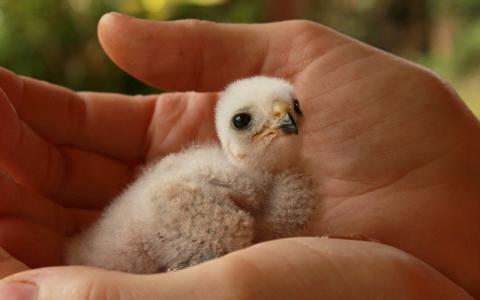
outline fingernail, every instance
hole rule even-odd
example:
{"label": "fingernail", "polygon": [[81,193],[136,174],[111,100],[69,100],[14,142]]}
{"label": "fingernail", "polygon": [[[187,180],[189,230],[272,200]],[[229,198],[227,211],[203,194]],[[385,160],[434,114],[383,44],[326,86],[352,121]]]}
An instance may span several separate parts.
{"label": "fingernail", "polygon": [[117,18],[134,19],[135,19],[135,18],[129,15],[124,14],[119,12],[113,11],[108,13],[107,13],[103,16],[107,16]]}
{"label": "fingernail", "polygon": [[116,12],[111,12],[104,14],[101,18],[99,22],[100,23],[103,25],[111,25],[111,23],[114,23],[118,21],[123,20],[135,19],[133,17]]}
{"label": "fingernail", "polygon": [[33,283],[13,281],[12,282],[4,281],[0,281],[0,299],[19,300],[33,300],[37,299],[38,287]]}
{"label": "fingernail", "polygon": [[123,17],[127,16],[119,12],[113,11],[112,12],[108,12],[106,15],[112,16],[115,17]]}

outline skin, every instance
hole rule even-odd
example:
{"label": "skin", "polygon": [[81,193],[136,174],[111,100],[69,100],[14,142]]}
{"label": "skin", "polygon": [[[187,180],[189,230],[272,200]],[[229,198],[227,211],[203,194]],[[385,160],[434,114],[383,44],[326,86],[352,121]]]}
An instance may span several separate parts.
{"label": "skin", "polygon": [[[126,96],[113,94],[77,93],[50,84],[19,76],[5,70],[0,70],[0,165],[3,173],[0,177],[0,245],[17,259],[34,268],[60,264],[65,239],[96,219],[100,209],[133,178],[137,166],[148,160],[170,153],[193,141],[201,142],[214,137],[213,112],[217,92],[234,79],[260,74],[283,77],[293,83],[305,114],[303,154],[309,159],[319,196],[319,206],[305,235],[365,235],[382,243],[343,239],[295,238],[263,243],[179,272],[151,275],[133,275],[83,267],[56,267],[15,274],[0,283],[0,296],[12,295],[14,288],[20,286],[37,293],[38,299],[203,299],[361,299],[375,298],[398,299],[468,299],[480,297],[480,201],[480,124],[449,86],[429,71],[313,23],[296,21],[258,25],[223,25],[197,21],[149,22],[109,13],[99,23],[99,38],[106,52],[122,69],[147,83],[169,91],[181,91],[157,96]],[[25,270],[26,266],[5,254],[0,262],[3,276]]]}

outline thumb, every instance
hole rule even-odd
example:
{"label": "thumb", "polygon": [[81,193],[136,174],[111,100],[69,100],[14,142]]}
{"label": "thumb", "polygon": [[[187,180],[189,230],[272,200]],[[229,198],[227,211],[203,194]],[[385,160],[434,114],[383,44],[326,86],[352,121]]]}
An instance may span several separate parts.
{"label": "thumb", "polygon": [[[215,91],[222,89],[225,83],[233,79],[237,76],[248,76],[254,71],[253,67],[259,64],[254,61],[255,57],[246,53],[246,49],[261,53],[266,45],[253,30],[242,30],[244,27],[254,29],[250,26],[228,25],[220,25],[204,21],[190,20],[183,21],[165,22],[142,20],[116,13],[110,13],[103,16],[99,23],[98,30],[99,39],[102,46],[108,55],[118,66],[139,79],[157,87],[168,90],[182,90]],[[238,64],[239,57],[243,60],[242,64]],[[250,48],[244,47],[248,40]]]}
{"label": "thumb", "polygon": [[[194,20],[185,20],[165,22],[141,20],[115,13],[110,13],[103,16],[99,23],[98,34],[101,45],[110,58],[121,68],[135,77],[161,89],[172,90],[219,91],[228,83],[238,78],[261,74],[284,77],[291,79],[304,68],[306,63],[338,40],[345,39],[321,26],[308,21],[294,21],[266,24],[220,24],[211,22]],[[324,40],[317,48],[306,47],[310,40],[320,35]],[[299,53],[290,56],[290,51]]]}
{"label": "thumb", "polygon": [[154,300],[187,299],[191,300],[210,299],[243,299],[375,299],[379,298],[394,299],[472,299],[467,293],[436,271],[417,259],[397,249],[377,243],[342,240],[310,238],[294,238],[263,243],[181,271],[150,275],[137,275],[84,267],[64,267],[33,270],[6,278],[0,289],[0,299],[52,300],[59,299],[87,300],[96,299],[131,299]]}
{"label": "thumb", "polygon": [[145,294],[137,280],[138,275],[108,271],[102,269],[87,267],[55,267],[36,269],[14,275],[3,279],[0,285],[0,299],[43,300],[68,300],[77,300],[128,299],[157,299],[151,289]]}
{"label": "thumb", "polygon": [[78,266],[69,266],[67,267],[53,267],[37,269],[15,274],[0,281],[0,299],[21,300],[100,300],[112,299],[133,300],[141,299],[148,300],[188,299],[195,300],[205,299],[205,297],[196,297],[194,291],[195,281],[190,280],[188,276],[184,276],[183,272],[178,272],[147,275],[133,274],[106,270],[98,268]]}

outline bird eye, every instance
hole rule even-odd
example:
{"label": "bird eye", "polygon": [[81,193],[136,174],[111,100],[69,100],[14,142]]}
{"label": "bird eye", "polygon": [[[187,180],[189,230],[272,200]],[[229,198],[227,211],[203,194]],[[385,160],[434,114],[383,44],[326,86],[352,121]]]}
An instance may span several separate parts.
{"label": "bird eye", "polygon": [[300,107],[299,101],[296,99],[294,99],[293,103],[294,107],[294,111],[299,115],[302,116],[303,114],[303,113]]}
{"label": "bird eye", "polygon": [[233,117],[232,122],[233,126],[237,129],[242,130],[246,129],[250,124],[251,122],[251,115],[247,113],[241,113],[237,114]]}

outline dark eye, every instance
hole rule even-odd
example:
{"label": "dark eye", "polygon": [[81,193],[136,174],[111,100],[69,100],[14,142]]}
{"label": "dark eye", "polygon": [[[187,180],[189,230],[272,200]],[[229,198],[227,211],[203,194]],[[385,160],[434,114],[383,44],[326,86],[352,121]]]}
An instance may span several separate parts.
{"label": "dark eye", "polygon": [[299,101],[296,99],[294,99],[293,103],[294,107],[294,111],[299,115],[302,116],[303,114],[303,113],[300,107]]}
{"label": "dark eye", "polygon": [[251,122],[251,115],[247,113],[239,113],[233,117],[232,122],[233,126],[237,129],[242,130],[246,129],[250,124]]}

